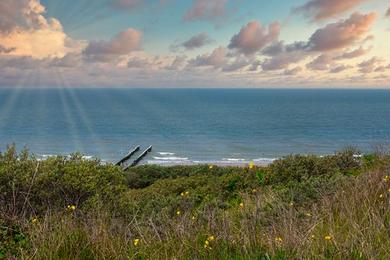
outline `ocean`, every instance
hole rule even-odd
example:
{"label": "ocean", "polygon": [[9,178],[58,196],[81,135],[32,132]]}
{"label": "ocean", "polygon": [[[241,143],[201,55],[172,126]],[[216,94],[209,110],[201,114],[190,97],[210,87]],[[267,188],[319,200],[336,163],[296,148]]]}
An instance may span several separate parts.
{"label": "ocean", "polygon": [[109,162],[116,162],[133,147],[140,144],[144,150],[148,145],[153,145],[153,151],[143,163],[172,164],[210,163],[233,164],[247,163],[251,161],[258,163],[265,163],[292,153],[326,155],[351,145],[365,152],[371,152],[379,145],[388,145],[390,140],[390,90],[302,89],[87,89],[57,88],[40,89],[14,88],[12,89],[0,89],[0,151],[4,151],[7,145],[15,143],[18,149],[26,147],[37,156],[43,158],[56,154],[67,155],[77,151],[85,154],[86,158],[97,157]]}

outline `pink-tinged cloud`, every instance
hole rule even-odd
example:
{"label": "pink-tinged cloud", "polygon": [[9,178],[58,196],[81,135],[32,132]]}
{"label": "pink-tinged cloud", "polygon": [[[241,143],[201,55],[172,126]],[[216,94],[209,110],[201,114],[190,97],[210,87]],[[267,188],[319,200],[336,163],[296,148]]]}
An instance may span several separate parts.
{"label": "pink-tinged cloud", "polygon": [[376,18],[376,13],[363,14],[355,12],[348,19],[329,24],[323,28],[319,29],[310,37],[308,45],[311,50],[316,51],[328,51],[343,48],[354,44],[358,41],[368,33]]}
{"label": "pink-tinged cloud", "polygon": [[193,0],[193,3],[191,7],[184,16],[183,18],[185,21],[208,20],[214,20],[226,14],[226,5],[228,1],[226,0]]}
{"label": "pink-tinged cloud", "polygon": [[242,53],[246,55],[252,55],[264,48],[267,45],[278,39],[280,32],[280,27],[281,27],[279,22],[273,22],[268,26],[268,30],[257,21],[253,21],[242,27],[239,33],[233,36],[228,47],[231,49],[235,49]]}
{"label": "pink-tinged cloud", "polygon": [[336,16],[350,10],[356,6],[367,0],[310,0],[305,4],[294,9],[298,12],[304,13],[306,16],[315,21],[317,21],[325,19]]}
{"label": "pink-tinged cloud", "polygon": [[45,6],[41,5],[39,0],[0,0],[0,32],[5,33],[10,32],[17,28],[24,29],[38,29],[48,27],[47,20],[42,16],[45,11]]}
{"label": "pink-tinged cloud", "polygon": [[0,54],[8,54],[16,50],[16,48],[7,48],[1,45],[0,46]]}
{"label": "pink-tinged cloud", "polygon": [[217,47],[211,54],[207,54],[199,55],[194,59],[190,60],[189,64],[192,66],[196,67],[207,66],[211,66],[215,68],[220,68],[227,64],[227,49],[223,47]]}
{"label": "pink-tinged cloud", "polygon": [[348,52],[348,51],[335,58],[337,60],[347,59],[351,59],[359,57],[365,55],[370,52],[371,48],[365,49],[363,47],[359,47],[359,48]]}
{"label": "pink-tinged cloud", "polygon": [[190,39],[182,43],[182,46],[187,50],[192,50],[198,48],[200,48],[212,42],[212,40],[208,34],[204,32],[190,38]]}
{"label": "pink-tinged cloud", "polygon": [[9,55],[18,56],[30,56],[34,58],[58,57],[62,57],[70,52],[80,51],[86,45],[81,41],[76,41],[70,38],[63,30],[61,23],[56,19],[51,17],[47,18],[44,15],[45,11],[45,7],[41,4],[39,0],[0,0],[0,45],[3,46]]}
{"label": "pink-tinged cloud", "polygon": [[101,62],[108,61],[115,57],[128,54],[133,51],[139,50],[141,46],[142,38],[142,33],[132,28],[130,28],[117,34],[115,37],[108,41],[91,41],[83,53],[92,60]]}
{"label": "pink-tinged cloud", "polygon": [[389,18],[390,16],[390,8],[388,8],[386,13],[385,16]]}

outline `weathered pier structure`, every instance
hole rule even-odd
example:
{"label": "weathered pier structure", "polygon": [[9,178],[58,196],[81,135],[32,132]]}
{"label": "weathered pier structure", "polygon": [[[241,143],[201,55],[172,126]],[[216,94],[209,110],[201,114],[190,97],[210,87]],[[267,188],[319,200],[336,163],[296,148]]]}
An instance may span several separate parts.
{"label": "weathered pier structure", "polygon": [[134,167],[138,165],[152,150],[152,146],[151,145],[145,150],[131,163],[127,163],[134,155],[140,151],[141,147],[138,145],[133,149],[129,151],[129,153],[124,156],[121,160],[116,163],[117,166],[122,166],[123,170],[125,171],[132,167]]}

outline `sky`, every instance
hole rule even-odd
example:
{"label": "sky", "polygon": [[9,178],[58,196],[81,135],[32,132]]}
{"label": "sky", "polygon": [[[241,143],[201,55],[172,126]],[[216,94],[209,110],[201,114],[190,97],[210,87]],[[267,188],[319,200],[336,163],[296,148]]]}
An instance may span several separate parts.
{"label": "sky", "polygon": [[390,88],[390,0],[384,0],[205,0],[0,0],[0,87],[122,87],[201,88],[205,87],[242,88],[330,87],[335,88]]}

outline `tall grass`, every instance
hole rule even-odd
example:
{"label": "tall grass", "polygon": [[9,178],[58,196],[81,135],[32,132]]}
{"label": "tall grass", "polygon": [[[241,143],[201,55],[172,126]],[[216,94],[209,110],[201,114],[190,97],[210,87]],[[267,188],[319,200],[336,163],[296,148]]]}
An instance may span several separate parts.
{"label": "tall grass", "polygon": [[[117,167],[82,160],[77,156],[71,159],[57,158],[47,162],[39,162],[23,153],[18,155],[12,150],[0,156],[1,245],[0,250],[4,258],[13,256],[30,259],[228,259],[313,259],[388,259],[390,244],[389,234],[390,220],[390,158],[386,156],[368,156],[358,160],[347,151],[327,158],[293,156],[277,162],[269,167],[252,169],[244,168],[223,168],[203,166],[166,168],[154,167],[140,167],[124,174]],[[278,173],[285,175],[285,181],[279,178]],[[149,173],[158,173],[158,177]]]}

